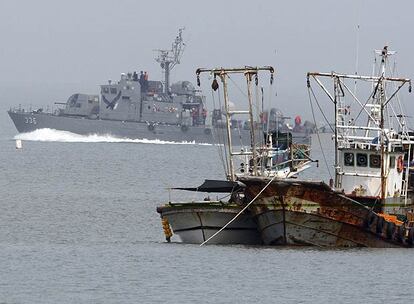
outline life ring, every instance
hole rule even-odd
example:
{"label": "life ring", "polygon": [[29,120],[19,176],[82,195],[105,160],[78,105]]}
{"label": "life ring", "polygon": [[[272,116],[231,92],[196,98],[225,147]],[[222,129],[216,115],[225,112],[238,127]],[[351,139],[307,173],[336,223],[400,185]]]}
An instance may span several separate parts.
{"label": "life ring", "polygon": [[181,127],[181,131],[183,132],[187,132],[189,129],[190,128],[186,125],[182,125]]}
{"label": "life ring", "polygon": [[401,173],[402,172],[404,167],[403,158],[402,156],[399,156],[397,160],[397,169],[398,173]]}
{"label": "life ring", "polygon": [[204,134],[209,135],[211,135],[212,132],[210,128],[205,128],[204,130]]}

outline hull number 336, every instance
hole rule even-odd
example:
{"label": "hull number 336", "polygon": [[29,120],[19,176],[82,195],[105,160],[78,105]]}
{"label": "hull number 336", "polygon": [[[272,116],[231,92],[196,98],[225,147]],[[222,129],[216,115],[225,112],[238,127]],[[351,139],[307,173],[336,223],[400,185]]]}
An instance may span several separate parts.
{"label": "hull number 336", "polygon": [[28,124],[32,124],[36,125],[37,123],[36,118],[34,117],[25,117],[25,123]]}

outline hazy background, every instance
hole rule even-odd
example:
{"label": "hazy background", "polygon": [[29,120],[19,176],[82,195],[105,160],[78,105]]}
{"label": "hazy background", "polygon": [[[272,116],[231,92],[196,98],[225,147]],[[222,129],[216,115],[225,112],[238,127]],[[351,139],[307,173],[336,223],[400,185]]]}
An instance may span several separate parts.
{"label": "hazy background", "polygon": [[[357,44],[359,40],[359,73],[370,73],[373,60],[373,49],[381,49],[385,43],[398,52],[397,63],[398,74],[412,78],[414,69],[412,36],[414,5],[411,1],[327,1],[320,0],[306,1],[191,1],[75,0],[67,1],[45,0],[0,1],[0,3],[0,95],[0,126],[7,136],[16,132],[5,112],[11,105],[23,104],[46,105],[58,101],[64,101],[74,92],[98,93],[98,85],[110,79],[117,80],[121,72],[148,70],[151,79],[161,79],[161,70],[154,60],[155,55],[154,48],[169,48],[180,27],[186,28],[183,34],[186,45],[182,63],[173,70],[172,81],[186,79],[195,82],[194,70],[198,67],[204,67],[252,65],[273,65],[277,72],[273,102],[288,115],[300,114],[310,120],[310,114],[305,79],[306,71],[337,71],[355,73]],[[204,89],[208,88],[209,82],[205,77],[202,83]],[[205,89],[205,93],[209,98],[212,94]],[[414,109],[407,101],[409,111]],[[209,109],[213,105],[209,99]]]}

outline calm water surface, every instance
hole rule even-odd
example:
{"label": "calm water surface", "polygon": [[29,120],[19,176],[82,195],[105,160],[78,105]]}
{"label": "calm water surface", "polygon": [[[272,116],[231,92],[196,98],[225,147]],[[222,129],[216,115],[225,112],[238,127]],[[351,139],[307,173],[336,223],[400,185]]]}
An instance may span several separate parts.
{"label": "calm water surface", "polygon": [[[15,151],[13,138],[15,131],[9,125],[0,136],[0,303],[316,303],[412,303],[414,299],[414,249],[385,249],[320,250],[309,248],[287,248],[228,246],[205,246],[165,243],[159,217],[155,210],[156,205],[168,200],[169,196],[166,188],[173,185],[192,186],[202,182],[204,178],[221,178],[223,174],[216,147],[191,145],[164,145],[129,143],[24,142],[22,151]],[[307,175],[329,177],[322,160],[320,166]],[[173,199],[192,199],[191,194],[173,194]],[[314,154],[322,159],[317,146]],[[329,136],[323,140],[329,143]]]}

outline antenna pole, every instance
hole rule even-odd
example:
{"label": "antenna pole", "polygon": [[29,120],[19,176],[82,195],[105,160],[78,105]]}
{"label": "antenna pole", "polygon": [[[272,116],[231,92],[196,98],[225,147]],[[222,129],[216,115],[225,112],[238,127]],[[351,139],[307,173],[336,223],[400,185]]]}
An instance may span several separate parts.
{"label": "antenna pole", "polygon": [[170,61],[165,61],[164,66],[164,74],[165,78],[164,83],[164,93],[167,94],[169,93],[169,88],[170,70]]}
{"label": "antenna pole", "polygon": [[164,74],[164,93],[167,94],[169,93],[170,77],[170,73],[173,68],[179,63],[185,47],[182,36],[182,31],[185,29],[180,27],[179,32],[172,45],[171,50],[165,50],[161,49],[155,50],[158,51],[158,56],[155,60],[159,62]]}
{"label": "antenna pole", "polygon": [[[359,34],[360,28],[359,19],[358,17],[357,33],[356,50],[356,54],[355,71],[355,75],[358,75],[359,59]],[[357,92],[357,82],[355,79],[354,86],[354,93],[356,96]]]}
{"label": "antenna pole", "polygon": [[338,124],[339,126],[338,119],[338,112],[337,108],[338,98],[338,78],[334,78],[334,98],[333,103],[334,101],[335,117],[335,125],[336,123],[335,130],[335,166],[335,188],[339,188],[339,177],[338,172],[339,168],[338,161]]}

